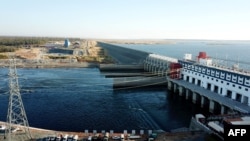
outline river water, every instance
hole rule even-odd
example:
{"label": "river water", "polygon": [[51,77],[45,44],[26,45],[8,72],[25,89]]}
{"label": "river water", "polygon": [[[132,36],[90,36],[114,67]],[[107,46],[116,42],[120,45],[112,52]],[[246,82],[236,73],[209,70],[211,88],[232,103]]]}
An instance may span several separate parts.
{"label": "river water", "polygon": [[[163,130],[167,131],[178,128],[188,127],[191,117],[198,109],[193,104],[178,97],[172,97],[166,89],[167,88],[148,88],[126,89],[112,90],[112,78],[106,78],[101,73],[98,68],[57,68],[35,69],[24,68],[22,69],[17,69],[20,88],[20,92],[22,96],[23,102],[30,126],[48,129],[68,131],[103,130],[113,130],[116,132],[121,132],[124,130],[132,131],[130,130]],[[8,100],[8,96],[6,93],[8,90],[8,76],[7,78],[8,69],[0,69],[2,80],[0,84],[1,89],[0,100],[0,121],[6,121]]]}
{"label": "river water", "polygon": [[[112,85],[113,82],[111,78],[107,78],[100,72],[98,68],[41,68],[37,69],[25,68],[18,68],[17,71],[19,78],[20,91],[23,101],[30,126],[47,129],[69,131],[102,130],[118,132],[136,130],[162,130],[166,131],[189,126],[190,120],[193,115],[200,112],[205,114],[207,111],[178,96],[176,96],[165,88],[148,88],[126,89],[113,90]],[[241,51],[236,49],[228,50],[232,45],[228,46],[224,45],[209,45],[203,43],[199,43],[186,44],[186,48],[183,50],[184,43],[175,44],[155,45],[121,45],[145,51],[152,52],[177,58],[181,58],[186,51],[193,53],[197,53],[200,51],[206,51],[210,54],[214,55],[213,50],[219,54],[228,55],[238,55],[243,62],[249,56],[246,51],[250,52],[245,43],[237,46]],[[0,72],[1,81],[0,82],[0,121],[6,121],[8,100],[8,69],[1,67]],[[207,49],[203,47],[208,46]],[[216,48],[214,46],[221,46]]]}
{"label": "river water", "polygon": [[213,62],[223,66],[232,67],[232,65],[237,64],[238,64],[240,68],[246,69],[250,71],[250,54],[249,56],[250,48],[250,41],[235,41],[219,40],[221,41],[215,40],[216,41],[210,40],[165,40],[168,42],[165,44],[146,44],[148,45],[142,44],[115,44],[117,45],[129,48],[131,48],[139,50],[166,56],[175,58],[180,59],[182,59],[185,53],[189,53],[192,54],[192,59],[196,60],[196,58],[199,54],[199,52],[206,52],[207,56],[213,58]]}

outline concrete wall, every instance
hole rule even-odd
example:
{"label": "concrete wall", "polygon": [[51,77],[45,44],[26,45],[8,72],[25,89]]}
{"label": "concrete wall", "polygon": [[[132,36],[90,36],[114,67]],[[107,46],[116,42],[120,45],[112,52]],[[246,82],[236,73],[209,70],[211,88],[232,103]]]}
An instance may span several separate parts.
{"label": "concrete wall", "polygon": [[105,43],[101,42],[98,42],[98,46],[99,46],[106,50],[109,55],[119,64],[143,64],[143,63],[146,58],[150,53],[137,50],[127,48],[110,44]]}

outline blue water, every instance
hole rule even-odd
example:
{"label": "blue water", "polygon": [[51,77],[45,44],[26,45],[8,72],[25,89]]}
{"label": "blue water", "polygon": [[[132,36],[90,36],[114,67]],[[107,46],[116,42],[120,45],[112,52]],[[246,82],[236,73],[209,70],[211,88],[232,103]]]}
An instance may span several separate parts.
{"label": "blue water", "polygon": [[[61,68],[39,69],[32,69],[25,68],[17,70],[19,78],[19,83],[23,101],[30,126],[48,129],[68,131],[100,130],[114,130],[115,132],[145,129],[159,129],[167,131],[178,128],[188,127],[192,115],[201,112],[206,112],[206,110],[200,108],[191,102],[174,95],[165,88],[150,88],[113,90],[112,85],[113,82],[111,78],[107,78],[100,72],[98,68]],[[239,57],[241,61],[245,61],[250,60],[249,55],[249,43],[240,43],[217,44],[213,45],[201,41],[197,42],[177,42],[173,44],[157,45],[122,45],[127,47],[177,58],[182,58],[184,53],[188,53],[197,54],[201,51],[206,51],[208,55],[213,55],[217,54],[223,56],[227,55],[233,58]],[[0,72],[1,81],[0,82],[0,121],[6,121],[8,99],[8,69],[1,67]]]}
{"label": "blue water", "polygon": [[[168,130],[184,127],[188,127],[191,117],[194,113],[195,106],[188,102],[179,98],[169,98],[167,88],[154,88],[132,89],[127,89],[113,90],[112,85],[112,79],[108,78],[101,74],[97,68],[61,68],[39,69],[26,69],[18,69],[19,83],[22,97],[29,123],[30,126],[48,129],[68,131],[103,130],[113,130],[116,132],[121,132],[124,130],[135,130],[139,131],[140,129],[149,130],[160,130],[170,131]],[[5,93],[9,90],[8,85],[7,69],[0,69],[1,79],[0,85],[1,89],[0,100],[0,121],[6,121],[8,97]]]}
{"label": "blue water", "polygon": [[216,41],[196,40],[175,40],[171,41],[167,44],[151,44],[147,45],[143,44],[115,44],[117,45],[144,51],[161,55],[163,55],[179,59],[182,59],[185,53],[191,53],[194,60],[198,56],[199,52],[206,52],[209,57],[220,59],[221,60],[217,60],[213,59],[218,62],[217,63],[225,66],[230,67],[234,64],[239,64],[240,68],[250,70],[250,54],[249,56],[250,48],[250,41]]}

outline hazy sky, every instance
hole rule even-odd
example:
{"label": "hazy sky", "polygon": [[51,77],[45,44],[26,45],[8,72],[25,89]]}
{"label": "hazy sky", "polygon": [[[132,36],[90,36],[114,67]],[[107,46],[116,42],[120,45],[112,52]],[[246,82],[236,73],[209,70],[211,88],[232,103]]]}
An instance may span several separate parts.
{"label": "hazy sky", "polygon": [[31,36],[46,36],[69,37],[92,38],[106,38],[129,39],[135,38],[138,39],[149,38],[153,39],[157,38],[162,39],[227,39],[231,40],[235,39],[250,40],[250,0],[2,0],[0,7],[0,35]]}

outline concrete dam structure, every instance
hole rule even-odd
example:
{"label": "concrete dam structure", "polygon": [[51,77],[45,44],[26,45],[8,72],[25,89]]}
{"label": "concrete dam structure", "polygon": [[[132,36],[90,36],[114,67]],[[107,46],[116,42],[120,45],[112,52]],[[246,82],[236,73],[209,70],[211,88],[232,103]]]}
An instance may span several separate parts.
{"label": "concrete dam structure", "polygon": [[144,62],[149,55],[150,53],[118,46],[100,42],[98,42],[98,45],[106,50],[111,57],[116,61],[116,64],[101,64],[99,67],[100,71],[107,77],[113,77],[113,88],[122,88],[124,87],[129,88],[133,88],[153,86],[166,86],[166,80],[164,77],[155,75],[155,74],[145,70],[144,67]]}
{"label": "concrete dam structure", "polygon": [[[239,72],[236,70],[231,71],[224,68],[222,69],[215,66],[209,58],[207,58],[205,52],[201,52],[197,59],[198,60],[191,60],[191,54],[185,54],[183,60],[173,58],[152,53],[144,52],[105,43],[98,42],[98,45],[106,49],[110,56],[114,58],[117,62],[117,64],[106,66],[100,65],[100,71],[105,70],[110,70],[104,73],[110,76],[114,76],[114,88],[119,87],[135,87],[159,85],[164,86],[175,93],[188,99],[204,108],[208,108],[211,113],[220,114],[241,113],[246,114],[250,114],[250,98],[249,94],[250,86],[250,75]],[[119,74],[115,75],[114,73],[117,69]],[[114,74],[109,75],[110,71]],[[125,72],[121,72],[124,68]],[[135,68],[138,70],[135,72]]]}
{"label": "concrete dam structure", "polygon": [[99,46],[105,49],[108,53],[116,62],[118,64],[126,64],[124,65],[133,64],[137,65],[139,64],[143,64],[145,59],[147,58],[150,53],[142,51],[130,49],[123,47],[109,44],[101,42],[98,42],[98,46]]}

